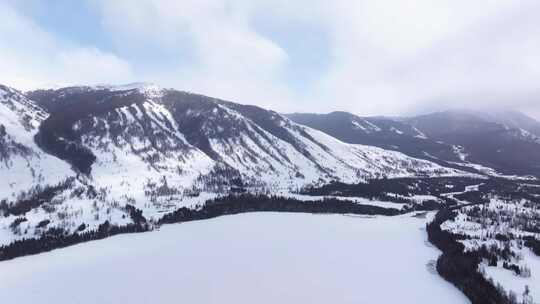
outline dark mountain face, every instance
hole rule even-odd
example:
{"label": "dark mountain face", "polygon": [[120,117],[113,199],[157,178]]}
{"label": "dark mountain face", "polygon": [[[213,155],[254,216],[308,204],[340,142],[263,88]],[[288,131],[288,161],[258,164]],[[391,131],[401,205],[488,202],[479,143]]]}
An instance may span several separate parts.
{"label": "dark mountain face", "polygon": [[427,159],[446,166],[455,166],[461,169],[465,166],[475,170],[471,163],[492,168],[503,174],[533,175],[540,176],[540,139],[533,133],[539,122],[518,112],[496,113],[465,111],[446,111],[417,117],[393,119],[382,117],[360,117],[344,112],[335,112],[327,114],[288,114],[289,118],[297,122],[320,130],[348,143],[371,145],[387,149],[399,151],[413,157]]}
{"label": "dark mountain face", "polygon": [[490,167],[506,174],[515,174],[524,175],[531,174],[540,176],[540,141],[538,137],[522,128],[516,128],[517,124],[509,125],[503,123],[501,119],[493,116],[488,113],[481,113],[458,111],[448,111],[406,119],[407,123],[423,131],[428,137],[451,144],[464,147],[464,152],[468,161]]}
{"label": "dark mountain face", "polygon": [[140,103],[144,100],[140,94],[130,94],[129,91],[123,92],[112,92],[106,89],[100,89],[96,90],[85,87],[74,87],[57,90],[32,91],[27,95],[37,102],[40,106],[48,111],[51,115],[41,123],[38,133],[35,138],[38,145],[44,150],[68,162],[82,173],[89,174],[91,170],[91,165],[96,159],[92,152],[80,143],[80,134],[73,129],[75,123],[88,117],[106,114],[116,109],[134,104]]}
{"label": "dark mountain face", "polygon": [[341,140],[348,143],[370,145],[390,150],[399,151],[413,157],[430,160],[436,162],[447,165],[446,161],[459,162],[459,156],[452,145],[436,141],[427,137],[419,130],[409,124],[388,118],[382,117],[361,117],[345,112],[333,112],[328,114],[308,114],[302,113],[288,114],[287,117],[300,124],[306,125],[320,130]]}
{"label": "dark mountain face", "polygon": [[522,129],[536,136],[540,137],[540,122],[533,118],[528,116],[521,112],[512,110],[497,110],[495,111],[491,111],[487,113],[484,113],[484,117],[492,121],[495,121],[502,124],[514,129]]}

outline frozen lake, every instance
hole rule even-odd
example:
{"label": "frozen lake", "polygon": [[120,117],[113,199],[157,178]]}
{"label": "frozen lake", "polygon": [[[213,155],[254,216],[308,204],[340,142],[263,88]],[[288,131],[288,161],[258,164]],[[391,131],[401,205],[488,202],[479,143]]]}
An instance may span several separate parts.
{"label": "frozen lake", "polygon": [[439,256],[438,250],[426,245],[425,220],[408,216],[367,218],[336,215],[288,214],[284,213],[252,213],[225,217],[204,221],[164,226],[160,231],[134,235],[122,235],[33,256],[0,263],[0,303],[30,303],[80,304],[93,303],[272,303],[439,303],[469,303],[465,296],[437,275],[429,271],[425,264]]}

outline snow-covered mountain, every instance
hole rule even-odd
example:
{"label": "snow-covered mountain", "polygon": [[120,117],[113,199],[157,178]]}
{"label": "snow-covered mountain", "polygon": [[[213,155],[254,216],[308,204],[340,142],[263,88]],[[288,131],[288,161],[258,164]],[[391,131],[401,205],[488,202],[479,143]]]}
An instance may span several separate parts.
{"label": "snow-covered mountain", "polygon": [[[485,112],[458,110],[450,110],[406,119],[406,122],[425,133],[429,138],[461,147],[464,161],[492,168],[506,174],[529,175],[540,176],[540,140],[536,135],[518,126],[516,121],[512,122],[509,117],[515,116],[515,111],[505,115],[500,113],[496,115],[489,111]],[[520,117],[526,117],[522,113]]]}
{"label": "snow-covered mountain", "polygon": [[360,117],[346,112],[335,112],[327,114],[289,114],[288,117],[298,123],[306,125],[322,131],[347,143],[373,145],[383,148],[402,152],[410,156],[435,162],[443,166],[497,175],[531,175],[540,176],[540,139],[535,133],[539,123],[523,114],[513,111],[504,112],[459,110],[452,110],[413,117],[402,118],[374,117]]}
{"label": "snow-covered mountain", "polygon": [[533,118],[528,116],[521,112],[509,109],[496,109],[494,110],[481,112],[477,112],[477,115],[484,116],[488,120],[495,121],[501,124],[503,124],[513,129],[521,129],[538,137],[540,137],[540,122]]}
{"label": "snow-covered mountain", "polygon": [[208,97],[144,84],[135,84],[126,86],[71,87],[22,93],[8,87],[1,87],[0,99],[1,171],[3,178],[0,194],[0,244],[23,238],[37,237],[54,227],[69,233],[96,229],[105,221],[119,226],[133,222],[133,205],[149,220],[155,219],[184,205],[195,208],[207,200],[234,191],[273,193],[290,193],[307,186],[321,185],[336,181],[353,184],[376,178],[462,176],[468,173],[372,146],[345,143],[325,133],[297,123],[275,112],[257,107],[238,104]]}
{"label": "snow-covered mountain", "polygon": [[[80,172],[87,173],[99,184],[112,176],[117,184],[125,176],[124,183],[134,185],[123,190],[142,190],[144,185],[166,183],[180,189],[213,189],[234,186],[275,189],[289,189],[336,180],[351,183],[362,181],[369,178],[390,177],[455,175],[457,171],[439,166],[427,161],[410,158],[402,154],[368,146],[346,144],[320,131],[300,125],[277,113],[257,107],[237,104],[199,95],[172,90],[161,89],[149,84],[125,88],[97,87],[75,87],[56,90],[32,92],[29,96],[51,112],[51,116],[44,122],[38,137],[44,149],[73,164]],[[88,155],[80,160],[82,154]],[[72,150],[78,151],[74,156]]]}
{"label": "snow-covered mountain", "polygon": [[399,151],[413,157],[425,159],[439,163],[445,166],[451,166],[446,160],[456,162],[460,161],[459,149],[450,144],[438,141],[427,137],[423,132],[409,124],[398,119],[383,117],[362,117],[346,112],[334,112],[326,114],[296,113],[285,116],[296,122],[322,131],[334,137],[347,143],[369,145],[380,147],[389,150]]}

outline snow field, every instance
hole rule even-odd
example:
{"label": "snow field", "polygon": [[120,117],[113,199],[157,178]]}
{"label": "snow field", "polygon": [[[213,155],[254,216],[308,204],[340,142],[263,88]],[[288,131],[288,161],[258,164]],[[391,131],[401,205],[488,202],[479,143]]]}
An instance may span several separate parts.
{"label": "snow field", "polygon": [[428,271],[427,263],[437,258],[440,252],[435,248],[425,245],[426,236],[423,230],[426,220],[408,216],[367,218],[335,215],[323,215],[272,213],[251,213],[195,222],[163,226],[160,231],[133,235],[124,235],[78,245],[31,257],[25,257],[0,263],[0,292],[3,302],[24,304],[38,301],[57,304],[114,303],[326,303],[453,303],[469,303],[465,296],[435,273]]}

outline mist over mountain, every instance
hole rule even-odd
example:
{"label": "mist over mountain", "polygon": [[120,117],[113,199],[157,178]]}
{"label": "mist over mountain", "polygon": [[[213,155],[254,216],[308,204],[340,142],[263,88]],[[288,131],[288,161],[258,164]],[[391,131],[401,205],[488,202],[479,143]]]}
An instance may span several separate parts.
{"label": "mist over mountain", "polygon": [[540,153],[540,141],[537,135],[539,122],[518,111],[493,111],[449,110],[412,117],[361,117],[345,112],[334,112],[327,114],[313,114],[295,113],[286,116],[297,122],[320,130],[348,143],[366,144],[399,151],[411,156],[429,160],[449,166],[453,165],[475,167],[469,164],[476,164],[495,169],[503,174],[539,175]]}

